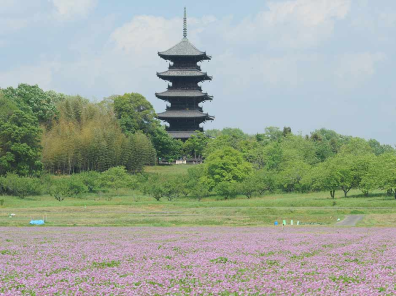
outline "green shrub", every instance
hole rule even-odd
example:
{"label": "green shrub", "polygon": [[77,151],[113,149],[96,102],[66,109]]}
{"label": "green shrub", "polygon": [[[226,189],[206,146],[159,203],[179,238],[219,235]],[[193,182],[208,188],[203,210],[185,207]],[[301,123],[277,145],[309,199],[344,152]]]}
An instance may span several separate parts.
{"label": "green shrub", "polygon": [[71,177],[67,179],[68,195],[72,197],[78,197],[82,195],[84,193],[88,192],[88,188],[80,178],[76,176],[71,176]]}
{"label": "green shrub", "polygon": [[122,188],[128,188],[132,186],[133,181],[131,177],[127,172],[125,168],[126,167],[113,167],[106,171],[101,174],[98,180],[98,184],[102,187],[105,188],[109,188],[113,189],[117,191]]}
{"label": "green shrub", "polygon": [[64,200],[65,196],[67,196],[68,192],[68,189],[67,182],[64,178],[54,179],[52,185],[50,188],[50,195],[52,195],[55,199],[59,201],[59,202]]}
{"label": "green shrub", "polygon": [[163,196],[167,197],[168,201],[172,201],[175,198],[179,197],[182,193],[183,188],[184,184],[179,176],[174,176],[172,177],[164,178],[161,180],[161,184],[163,189]]}
{"label": "green shrub", "polygon": [[50,193],[55,199],[59,201],[63,201],[66,197],[78,197],[82,195],[84,193],[88,192],[88,187],[84,185],[84,184],[78,177],[72,176],[71,177],[67,177],[59,178],[53,180],[52,185],[50,189]]}
{"label": "green shrub", "polygon": [[219,195],[224,197],[225,199],[232,198],[236,197],[238,194],[238,183],[234,182],[220,182],[215,188],[215,192]]}
{"label": "green shrub", "polygon": [[5,177],[1,177],[0,175],[0,195],[2,195],[6,194],[6,189],[5,184],[6,180]]}
{"label": "green shrub", "polygon": [[15,174],[7,174],[7,176],[1,180],[2,186],[1,184],[2,189],[6,194],[11,195],[17,196],[22,199],[28,196],[33,196],[41,194],[43,189],[41,184],[40,179],[31,177],[25,177],[19,176]]}
{"label": "green shrub", "polygon": [[40,182],[42,186],[42,194],[48,194],[50,193],[50,189],[52,185],[53,180],[53,176],[52,176],[49,174],[42,174],[39,179]]}
{"label": "green shrub", "polygon": [[155,174],[157,175],[151,175],[142,187],[143,193],[154,197],[158,202],[162,197],[166,197],[170,201],[182,195],[186,196],[191,192],[186,186],[186,178],[179,176],[169,176],[161,175]]}
{"label": "green shrub", "polygon": [[72,176],[80,180],[87,188],[88,192],[92,193],[93,192],[95,191],[95,188],[97,188],[101,174],[99,172],[93,171],[89,171],[87,172],[83,172],[77,175]]}
{"label": "green shrub", "polygon": [[205,197],[209,196],[210,192],[210,189],[208,185],[204,183],[200,182],[197,182],[190,190],[191,195],[197,198],[199,202],[204,197]]}
{"label": "green shrub", "polygon": [[146,182],[141,185],[141,189],[144,194],[154,197],[158,202],[164,195],[165,197],[165,191],[162,180],[161,181],[160,175],[156,174],[149,176]]}

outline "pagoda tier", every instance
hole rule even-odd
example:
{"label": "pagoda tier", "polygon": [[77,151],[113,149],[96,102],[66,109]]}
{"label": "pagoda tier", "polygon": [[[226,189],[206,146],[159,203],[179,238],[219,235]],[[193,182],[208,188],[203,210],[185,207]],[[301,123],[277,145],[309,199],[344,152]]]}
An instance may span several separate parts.
{"label": "pagoda tier", "polygon": [[168,89],[167,91],[160,93],[156,93],[156,97],[162,100],[170,102],[173,100],[181,100],[190,101],[195,100],[199,103],[206,101],[210,101],[214,98],[206,93],[204,93],[200,90],[178,90]]}
{"label": "pagoda tier", "polygon": [[157,53],[162,58],[171,61],[177,64],[183,65],[187,61],[182,58],[188,57],[190,62],[194,62],[196,63],[205,60],[209,60],[212,58],[205,53],[199,50],[192,44],[189,41],[186,36],[178,44],[168,50]]}
{"label": "pagoda tier", "polygon": [[171,69],[167,71],[159,73],[157,73],[157,76],[162,79],[165,80],[169,81],[173,83],[177,81],[181,81],[184,80],[187,82],[193,82],[198,83],[207,80],[212,80],[212,77],[208,76],[207,73],[203,72],[193,69],[186,69],[182,68],[184,69]]}
{"label": "pagoda tier", "polygon": [[188,139],[196,131],[204,131],[199,125],[209,120],[214,120],[214,117],[204,113],[202,107],[198,104],[214,99],[206,93],[203,93],[201,88],[197,83],[213,80],[206,72],[202,72],[200,66],[196,64],[202,61],[212,59],[206,53],[199,50],[187,40],[186,14],[184,20],[184,38],[178,44],[166,51],[157,53],[162,58],[172,62],[167,71],[156,73],[159,78],[171,83],[166,92],[156,93],[156,97],[170,103],[167,107],[166,111],[157,115],[160,120],[166,121],[169,125],[166,129],[173,138],[184,140]]}
{"label": "pagoda tier", "polygon": [[211,120],[215,119],[206,113],[204,113],[200,110],[201,108],[198,107],[199,109],[193,110],[182,109],[168,108],[165,112],[156,114],[160,120],[161,119],[165,120],[175,118],[186,118],[203,119],[203,121],[207,120]]}
{"label": "pagoda tier", "polygon": [[183,140],[187,140],[189,138],[196,133],[194,132],[196,131],[168,131],[168,134],[174,138]]}

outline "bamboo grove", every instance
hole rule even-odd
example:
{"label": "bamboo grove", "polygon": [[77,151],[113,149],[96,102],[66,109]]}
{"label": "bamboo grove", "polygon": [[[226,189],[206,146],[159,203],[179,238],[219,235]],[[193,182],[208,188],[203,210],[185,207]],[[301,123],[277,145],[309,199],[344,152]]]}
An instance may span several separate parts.
{"label": "bamboo grove", "polygon": [[[132,173],[142,171],[143,166],[155,164],[157,153],[162,156],[169,151],[169,142],[177,148],[180,144],[173,144],[173,139],[169,138],[163,128],[157,121],[151,104],[140,95],[136,94],[126,94],[122,96],[113,96],[98,103],[92,102],[79,96],[68,96],[51,91],[46,92],[35,86],[22,84],[15,88],[2,89],[0,93],[0,176],[9,173],[16,173],[20,175],[38,175],[42,170],[55,174],[70,174],[88,171],[105,171],[111,167],[122,166]],[[141,124],[132,129],[123,129],[122,124],[129,120],[124,116],[121,122],[122,107],[117,109],[118,115],[114,109],[115,102],[123,101],[127,105],[135,110],[143,110],[141,105],[135,105],[144,103],[145,118],[149,112],[151,116],[149,121],[139,118],[139,114],[129,114],[132,120]],[[160,146],[168,146],[168,151]],[[160,147],[157,151],[154,142]]]}

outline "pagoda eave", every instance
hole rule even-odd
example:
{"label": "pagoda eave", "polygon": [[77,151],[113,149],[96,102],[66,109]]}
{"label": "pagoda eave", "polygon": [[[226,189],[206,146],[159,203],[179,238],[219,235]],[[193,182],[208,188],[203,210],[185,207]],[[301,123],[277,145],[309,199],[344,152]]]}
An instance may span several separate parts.
{"label": "pagoda eave", "polygon": [[159,78],[167,80],[169,78],[199,78],[203,80],[212,80],[212,77],[208,75],[207,74],[206,72],[202,72],[197,70],[167,70],[169,71],[161,72],[157,72],[157,75]]}
{"label": "pagoda eave", "polygon": [[157,74],[158,77],[163,80],[166,81],[173,83],[176,81],[180,81],[181,80],[193,82],[198,83],[205,81],[212,81],[212,77],[210,76],[162,76]]}
{"label": "pagoda eave", "polygon": [[183,119],[198,119],[209,120],[213,120],[213,116],[208,115],[208,114],[198,110],[166,110],[165,112],[159,113],[157,114],[157,118],[158,118],[162,120]]}
{"label": "pagoda eave", "polygon": [[200,91],[191,91],[187,90],[181,91],[171,91],[170,90],[163,92],[159,93],[155,93],[156,97],[162,100],[167,101],[174,99],[194,99],[202,101],[209,101],[213,100],[213,96],[208,95],[207,93],[203,93]]}
{"label": "pagoda eave", "polygon": [[188,59],[193,59],[198,62],[201,61],[205,61],[203,60],[209,61],[213,58],[205,53],[201,55],[170,55],[159,52],[158,51],[158,56],[167,61],[173,61],[181,58]]}
{"label": "pagoda eave", "polygon": [[177,139],[181,139],[185,140],[190,138],[191,136],[196,134],[196,131],[168,131],[168,133],[172,138]]}

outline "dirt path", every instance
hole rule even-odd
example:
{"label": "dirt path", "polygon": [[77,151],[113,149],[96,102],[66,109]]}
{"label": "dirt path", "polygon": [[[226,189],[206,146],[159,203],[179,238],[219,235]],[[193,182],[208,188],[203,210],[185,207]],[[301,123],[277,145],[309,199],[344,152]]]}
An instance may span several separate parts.
{"label": "dirt path", "polygon": [[364,218],[364,215],[349,215],[343,220],[335,224],[338,226],[356,226],[356,224]]}

